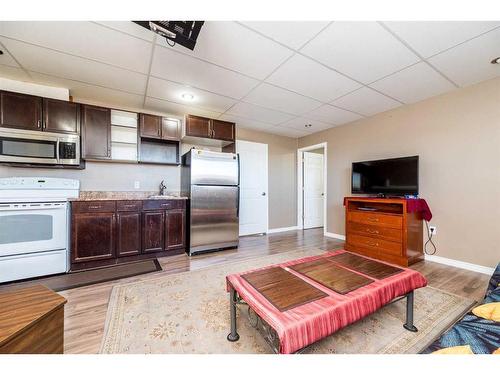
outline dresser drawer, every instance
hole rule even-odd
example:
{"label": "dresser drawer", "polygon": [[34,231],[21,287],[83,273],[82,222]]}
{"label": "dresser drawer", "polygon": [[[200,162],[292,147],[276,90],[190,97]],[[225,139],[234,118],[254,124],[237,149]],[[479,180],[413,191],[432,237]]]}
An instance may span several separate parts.
{"label": "dresser drawer", "polygon": [[181,209],[185,207],[185,200],[176,199],[172,200],[155,199],[153,200],[144,200],[143,203],[143,210],[164,210],[177,209]]}
{"label": "dresser drawer", "polygon": [[402,231],[399,227],[399,229],[380,226],[365,224],[351,221],[346,225],[348,225],[347,232],[350,233],[381,239],[402,243]]}
{"label": "dresser drawer", "polygon": [[366,236],[351,234],[347,239],[349,244],[355,247],[362,247],[366,249],[373,250],[377,250],[379,254],[383,254],[402,255],[402,244],[400,243],[378,239]]}
{"label": "dresser drawer", "polygon": [[116,206],[115,201],[101,201],[98,200],[94,201],[87,201],[73,202],[71,203],[72,211],[75,213],[79,213],[102,212],[115,212]]}
{"label": "dresser drawer", "polygon": [[127,200],[125,201],[117,201],[116,204],[117,211],[124,212],[124,211],[133,212],[141,211],[142,207],[142,201],[139,201]]}
{"label": "dresser drawer", "polygon": [[402,217],[397,215],[381,214],[374,213],[356,212],[348,211],[348,221],[360,223],[365,224],[369,224],[393,228],[402,228]]}

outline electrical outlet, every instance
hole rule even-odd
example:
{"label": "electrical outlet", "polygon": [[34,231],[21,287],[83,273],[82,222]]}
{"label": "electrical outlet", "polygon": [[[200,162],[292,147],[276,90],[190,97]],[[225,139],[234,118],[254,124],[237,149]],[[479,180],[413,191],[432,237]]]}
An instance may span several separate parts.
{"label": "electrical outlet", "polygon": [[429,235],[431,235],[435,236],[437,233],[437,227],[435,226],[429,226]]}
{"label": "electrical outlet", "polygon": [[139,189],[140,187],[140,181],[134,181],[134,189]]}

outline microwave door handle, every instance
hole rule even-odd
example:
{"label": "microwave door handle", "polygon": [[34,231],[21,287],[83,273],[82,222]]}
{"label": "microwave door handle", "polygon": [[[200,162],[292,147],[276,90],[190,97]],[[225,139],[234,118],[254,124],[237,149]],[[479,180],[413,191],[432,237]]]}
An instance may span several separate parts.
{"label": "microwave door handle", "polygon": [[56,163],[59,164],[60,164],[60,138],[57,138],[56,149]]}

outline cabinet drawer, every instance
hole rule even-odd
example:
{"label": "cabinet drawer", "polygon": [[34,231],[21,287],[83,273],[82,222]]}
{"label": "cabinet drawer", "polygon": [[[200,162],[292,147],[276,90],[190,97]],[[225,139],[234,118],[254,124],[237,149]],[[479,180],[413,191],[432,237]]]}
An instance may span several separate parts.
{"label": "cabinet drawer", "polygon": [[394,215],[371,213],[358,212],[348,211],[348,221],[350,221],[365,224],[369,224],[393,228],[402,228],[402,216]]}
{"label": "cabinet drawer", "polygon": [[142,208],[142,201],[136,201],[129,200],[125,201],[117,201],[116,203],[116,207],[117,211],[122,212],[130,211],[135,212],[140,211]]}
{"label": "cabinet drawer", "polygon": [[365,224],[351,221],[353,222],[348,222],[348,227],[347,231],[350,233],[372,237],[391,241],[400,242],[402,241],[402,230],[400,229]]}
{"label": "cabinet drawer", "polygon": [[74,213],[79,213],[100,212],[115,212],[116,206],[115,201],[83,201],[81,202],[72,202],[71,206]]}
{"label": "cabinet drawer", "polygon": [[381,254],[402,255],[402,244],[397,242],[388,241],[360,235],[351,234],[347,240],[350,244],[356,247],[362,247],[366,249],[373,250],[377,250]]}
{"label": "cabinet drawer", "polygon": [[161,210],[180,209],[184,208],[184,200],[165,200],[161,199],[159,200],[144,200],[143,203],[143,210]]}

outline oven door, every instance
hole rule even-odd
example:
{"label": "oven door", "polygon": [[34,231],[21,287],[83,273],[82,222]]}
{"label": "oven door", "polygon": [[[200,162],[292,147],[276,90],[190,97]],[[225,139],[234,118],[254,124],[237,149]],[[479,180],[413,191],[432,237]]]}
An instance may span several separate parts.
{"label": "oven door", "polygon": [[67,249],[67,202],[41,202],[39,203],[0,203],[0,259],[5,256],[64,249]]}

